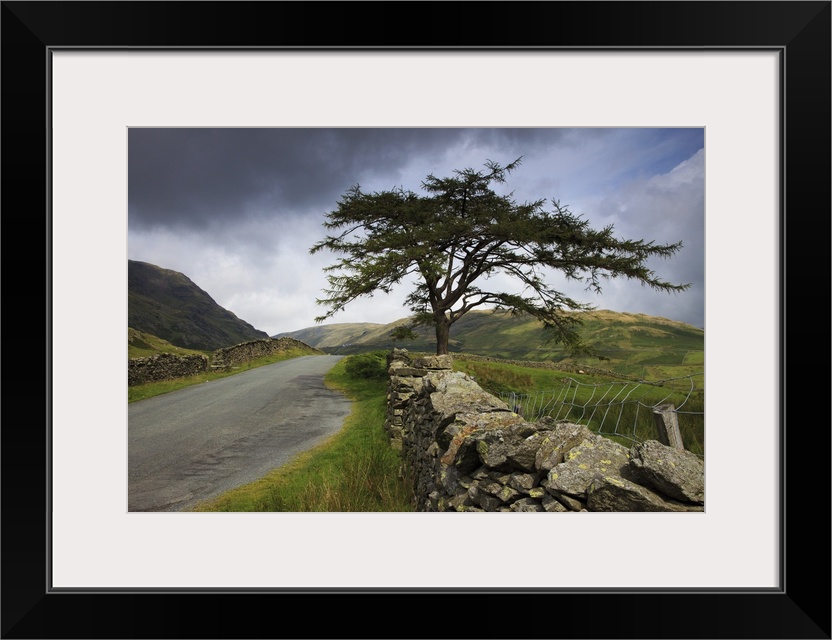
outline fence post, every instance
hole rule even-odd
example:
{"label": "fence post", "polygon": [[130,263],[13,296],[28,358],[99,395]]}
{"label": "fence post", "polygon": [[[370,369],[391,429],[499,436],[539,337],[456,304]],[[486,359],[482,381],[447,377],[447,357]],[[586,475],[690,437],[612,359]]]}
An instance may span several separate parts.
{"label": "fence post", "polygon": [[663,444],[679,449],[684,449],[684,446],[679,428],[678,419],[675,406],[671,403],[658,405],[652,410],[659,435],[659,441]]}

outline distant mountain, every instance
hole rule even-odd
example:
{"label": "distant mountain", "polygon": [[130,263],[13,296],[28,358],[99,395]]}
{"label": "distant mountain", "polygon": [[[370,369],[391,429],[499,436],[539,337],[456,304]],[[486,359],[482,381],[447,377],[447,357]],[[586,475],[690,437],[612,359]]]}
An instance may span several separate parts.
{"label": "distant mountain", "polygon": [[[701,370],[704,362],[704,330],[687,324],[655,316],[599,310],[581,314],[583,321],[582,336],[599,354],[610,360],[608,366],[614,370],[635,370],[647,365],[690,365]],[[561,346],[545,344],[541,325],[532,318],[512,316],[507,312],[471,311],[451,327],[449,351],[507,359],[541,361],[573,361]],[[348,354],[377,349],[406,348],[412,351],[435,351],[436,342],[432,328],[417,329],[418,338],[412,341],[393,342],[389,334],[396,326],[407,324],[407,318],[389,324],[349,323],[320,325],[277,335],[291,337],[330,353]],[[580,361],[590,361],[583,356]]]}
{"label": "distant mountain", "polygon": [[128,260],[128,327],[163,339],[174,345],[188,349],[212,351],[251,340],[268,338],[268,334],[255,328],[215,302],[210,295],[195,284],[184,274],[144,262]]}
{"label": "distant mountain", "polygon": [[290,337],[320,349],[336,349],[360,344],[381,348],[385,348],[392,343],[387,336],[394,327],[406,323],[404,319],[388,325],[373,323],[337,323],[314,326],[295,331],[279,333],[272,337]]}

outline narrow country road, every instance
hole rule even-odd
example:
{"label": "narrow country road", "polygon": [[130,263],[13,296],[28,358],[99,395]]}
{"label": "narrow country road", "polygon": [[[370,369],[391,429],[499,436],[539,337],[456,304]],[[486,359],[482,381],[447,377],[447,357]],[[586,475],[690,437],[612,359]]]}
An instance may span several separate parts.
{"label": "narrow country road", "polygon": [[165,512],[185,510],[200,502],[257,479],[340,430],[352,404],[345,396],[324,387],[323,376],[342,356],[305,356],[245,371],[235,375],[133,403],[128,405],[128,510]]}

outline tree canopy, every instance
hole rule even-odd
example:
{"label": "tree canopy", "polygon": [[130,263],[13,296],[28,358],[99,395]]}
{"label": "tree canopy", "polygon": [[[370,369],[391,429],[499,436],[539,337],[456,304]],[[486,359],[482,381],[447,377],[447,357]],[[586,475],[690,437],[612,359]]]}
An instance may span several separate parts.
{"label": "tree canopy", "polygon": [[[600,293],[602,280],[613,278],[633,279],[660,292],[678,292],[689,288],[690,284],[674,284],[661,279],[646,265],[649,257],[672,257],[683,245],[615,238],[612,224],[597,230],[558,201],[546,199],[517,203],[512,195],[497,195],[491,185],[505,183],[508,175],[520,165],[522,157],[504,166],[488,160],[484,170],[462,169],[445,178],[428,175],[422,183],[423,195],[401,188],[365,194],[357,184],[348,189],[325,219],[324,227],[333,233],[311,247],[310,253],[327,250],[343,256],[325,269],[329,286],[317,303],[329,309],[315,320],[322,323],[358,298],[371,296],[377,292],[387,293],[409,276],[416,278],[406,302],[412,313],[412,326],[435,326],[438,354],[447,354],[451,326],[472,309],[482,307],[506,310],[540,320],[549,340],[563,344],[571,349],[589,351],[579,336],[581,321],[576,311],[589,311],[595,307],[570,298],[547,282],[554,270],[565,279],[584,283],[587,290]],[[518,286],[510,292],[490,286],[494,275],[505,274]]]}

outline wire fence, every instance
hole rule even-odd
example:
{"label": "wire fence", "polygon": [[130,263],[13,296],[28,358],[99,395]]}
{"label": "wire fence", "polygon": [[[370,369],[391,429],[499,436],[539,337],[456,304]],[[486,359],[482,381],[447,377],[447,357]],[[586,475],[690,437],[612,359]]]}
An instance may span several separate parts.
{"label": "wire fence", "polygon": [[704,458],[704,372],[660,381],[585,383],[572,378],[564,378],[560,388],[523,394],[511,393],[497,394],[515,411],[531,422],[545,416],[585,425],[595,432],[629,446],[649,440],[667,441],[668,416],[673,420],[680,446]]}

